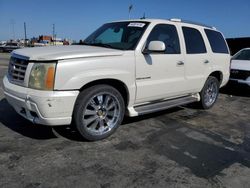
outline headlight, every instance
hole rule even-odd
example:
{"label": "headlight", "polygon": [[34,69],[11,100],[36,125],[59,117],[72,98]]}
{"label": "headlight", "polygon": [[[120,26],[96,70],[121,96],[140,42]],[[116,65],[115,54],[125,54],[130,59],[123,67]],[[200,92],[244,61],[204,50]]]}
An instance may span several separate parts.
{"label": "headlight", "polygon": [[37,89],[42,90],[53,90],[54,88],[55,71],[56,63],[34,63],[33,68],[32,66],[31,72],[29,78],[29,85],[28,83],[29,88]]}

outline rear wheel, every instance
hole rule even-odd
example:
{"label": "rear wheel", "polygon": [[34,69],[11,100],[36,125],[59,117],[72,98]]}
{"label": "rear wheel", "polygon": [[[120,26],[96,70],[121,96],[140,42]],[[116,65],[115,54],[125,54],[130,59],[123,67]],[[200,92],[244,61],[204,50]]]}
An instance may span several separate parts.
{"label": "rear wheel", "polygon": [[200,107],[204,109],[208,109],[212,107],[216,101],[218,97],[219,91],[219,82],[216,77],[210,76],[209,76],[201,92],[200,93],[201,99],[199,103]]}
{"label": "rear wheel", "polygon": [[121,123],[124,117],[125,107],[123,98],[119,92],[114,88],[108,85],[97,85],[89,88],[80,93],[76,103],[73,116],[76,127],[80,133],[85,139],[93,141],[102,139],[106,138],[112,134],[118,127]]}

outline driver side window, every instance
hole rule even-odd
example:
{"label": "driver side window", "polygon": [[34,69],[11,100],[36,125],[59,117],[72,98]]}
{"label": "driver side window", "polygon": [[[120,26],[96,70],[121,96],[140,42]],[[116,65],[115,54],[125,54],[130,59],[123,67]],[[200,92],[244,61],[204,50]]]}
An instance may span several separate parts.
{"label": "driver side window", "polygon": [[155,26],[148,37],[146,47],[148,46],[151,41],[160,41],[164,42],[166,47],[165,54],[180,54],[180,48],[179,39],[176,28],[174,25],[164,24],[159,24]]}

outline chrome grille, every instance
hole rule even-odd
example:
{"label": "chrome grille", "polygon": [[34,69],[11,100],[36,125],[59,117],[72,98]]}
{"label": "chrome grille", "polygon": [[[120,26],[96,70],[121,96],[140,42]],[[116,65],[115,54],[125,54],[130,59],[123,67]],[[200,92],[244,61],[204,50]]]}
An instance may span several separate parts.
{"label": "chrome grille", "polygon": [[15,82],[22,83],[24,82],[25,74],[28,64],[28,61],[23,59],[12,57],[11,58],[9,64],[9,71],[8,69],[10,79]]}

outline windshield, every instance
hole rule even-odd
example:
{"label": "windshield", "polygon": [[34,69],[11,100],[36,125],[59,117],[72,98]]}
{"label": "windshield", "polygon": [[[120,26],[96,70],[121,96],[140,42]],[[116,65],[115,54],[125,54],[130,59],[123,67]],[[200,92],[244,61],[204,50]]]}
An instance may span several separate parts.
{"label": "windshield", "polygon": [[247,50],[243,50],[237,53],[232,59],[237,60],[250,60],[250,49],[245,49]]}
{"label": "windshield", "polygon": [[83,44],[86,45],[98,46],[117,49],[124,50],[134,50],[136,46],[144,32],[147,27],[148,23],[146,22],[117,22],[115,23],[111,23],[105,24],[98,29],[88,37],[85,39]]}

